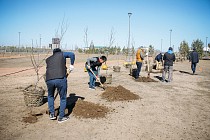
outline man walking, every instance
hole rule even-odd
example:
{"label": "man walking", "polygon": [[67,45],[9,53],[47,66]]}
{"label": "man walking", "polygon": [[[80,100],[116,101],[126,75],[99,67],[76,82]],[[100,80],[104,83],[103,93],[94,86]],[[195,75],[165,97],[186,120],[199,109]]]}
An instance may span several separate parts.
{"label": "man walking", "polygon": [[172,81],[173,71],[173,63],[175,60],[175,54],[173,52],[173,48],[171,47],[169,47],[168,51],[164,54],[163,58],[164,62],[164,67],[162,75],[162,82],[166,81],[165,80],[166,72],[168,72],[168,82],[171,82]]}
{"label": "man walking", "polygon": [[57,48],[53,50],[53,55],[47,58],[46,61],[46,80],[48,91],[48,106],[50,114],[50,116],[49,116],[51,120],[55,120],[56,119],[54,105],[54,97],[55,89],[57,88],[58,93],[59,91],[60,99],[60,105],[59,114],[58,123],[61,123],[68,120],[69,118],[70,117],[65,117],[66,100],[67,90],[67,80],[66,73],[67,75],[66,64],[66,58],[70,58],[71,62],[70,60],[69,72],[71,72],[74,68],[75,54],[72,52],[62,52],[61,49]]}
{"label": "man walking", "polygon": [[198,52],[197,52],[195,47],[194,47],[192,52],[190,54],[191,67],[193,74],[195,74],[196,68],[196,66],[199,61],[199,57]]}
{"label": "man walking", "polygon": [[[100,72],[100,68],[102,64],[103,63],[107,61],[107,60],[106,56],[102,56],[100,57],[96,57],[88,58],[86,64],[85,62],[85,66],[89,75],[90,78],[88,79],[90,79],[89,84],[89,89],[94,90],[95,90],[95,83],[96,79],[98,80],[98,76]],[[95,77],[96,75],[97,77]]]}

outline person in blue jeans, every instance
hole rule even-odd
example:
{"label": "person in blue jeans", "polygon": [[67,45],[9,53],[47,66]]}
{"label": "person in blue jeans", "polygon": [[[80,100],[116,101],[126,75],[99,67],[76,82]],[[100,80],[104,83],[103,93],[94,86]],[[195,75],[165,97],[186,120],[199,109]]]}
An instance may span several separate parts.
{"label": "person in blue jeans", "polygon": [[197,52],[195,47],[194,47],[192,52],[190,54],[190,59],[189,59],[191,63],[191,67],[193,74],[195,74],[196,68],[196,66],[199,61],[199,56],[198,52]]}
{"label": "person in blue jeans", "polygon": [[[89,77],[89,89],[94,90],[95,90],[95,82],[97,78],[98,81],[98,77],[100,70],[100,66],[101,68],[102,63],[106,62],[107,60],[106,56],[102,56],[100,57],[96,57],[88,58],[86,64],[85,62],[85,66],[89,75],[90,79]],[[97,77],[94,76],[94,74],[97,76]],[[92,69],[92,73],[91,71]]]}
{"label": "person in blue jeans", "polygon": [[67,89],[67,80],[66,73],[67,75],[66,60],[68,58],[70,58],[70,65],[68,70],[69,72],[73,71],[74,67],[75,55],[73,52],[62,52],[61,49],[57,48],[53,50],[53,55],[52,55],[46,59],[46,80],[48,91],[48,106],[50,114],[49,116],[51,120],[55,120],[56,119],[54,105],[54,95],[56,88],[59,93],[60,99],[60,105],[58,121],[60,123],[68,120],[70,118],[65,116],[66,101]]}

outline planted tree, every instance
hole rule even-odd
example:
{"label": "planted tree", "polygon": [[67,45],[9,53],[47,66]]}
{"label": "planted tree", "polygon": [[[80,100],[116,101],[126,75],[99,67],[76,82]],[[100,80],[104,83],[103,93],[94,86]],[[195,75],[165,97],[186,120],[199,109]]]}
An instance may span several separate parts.
{"label": "planted tree", "polygon": [[153,55],[154,53],[154,46],[150,45],[149,46],[149,51],[150,55]]}
{"label": "planted tree", "polygon": [[187,42],[185,41],[183,41],[180,43],[179,52],[183,57],[185,57],[189,56],[189,46]]}
{"label": "planted tree", "polygon": [[[84,41],[85,48],[88,48],[88,43],[89,45],[88,40],[88,28],[87,26],[84,30],[84,37],[83,41]],[[89,50],[86,50],[85,53],[88,53],[88,58],[89,56]],[[90,48],[89,47],[89,49],[90,49]]]}

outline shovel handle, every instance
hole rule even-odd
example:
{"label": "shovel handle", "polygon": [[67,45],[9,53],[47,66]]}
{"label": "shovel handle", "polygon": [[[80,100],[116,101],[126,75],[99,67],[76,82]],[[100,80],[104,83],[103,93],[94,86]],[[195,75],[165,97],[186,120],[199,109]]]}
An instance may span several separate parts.
{"label": "shovel handle", "polygon": [[[93,72],[91,68],[89,69],[91,72],[95,77],[96,79],[97,77],[94,72]],[[104,87],[100,80],[99,78],[99,83],[100,83],[102,87]]]}

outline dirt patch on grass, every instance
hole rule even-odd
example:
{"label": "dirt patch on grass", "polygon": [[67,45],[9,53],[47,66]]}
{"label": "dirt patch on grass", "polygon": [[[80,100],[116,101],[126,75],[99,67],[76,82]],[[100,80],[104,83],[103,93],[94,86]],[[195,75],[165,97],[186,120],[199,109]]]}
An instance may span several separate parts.
{"label": "dirt patch on grass", "polygon": [[138,77],[140,78],[134,80],[137,82],[158,82],[148,77]]}
{"label": "dirt patch on grass", "polygon": [[102,98],[107,100],[108,101],[112,102],[115,101],[122,101],[133,100],[137,100],[141,98],[137,95],[133,93],[129,90],[128,90],[120,85],[116,87],[107,87],[105,91],[106,92],[103,92],[101,96],[102,96]]}
{"label": "dirt patch on grass", "polygon": [[82,118],[92,118],[92,119],[96,118],[96,119],[100,118],[104,118],[109,111],[110,109],[105,106],[100,106],[102,105],[92,103],[87,101],[79,100],[76,103],[76,104],[73,110],[73,114],[77,117]]}

